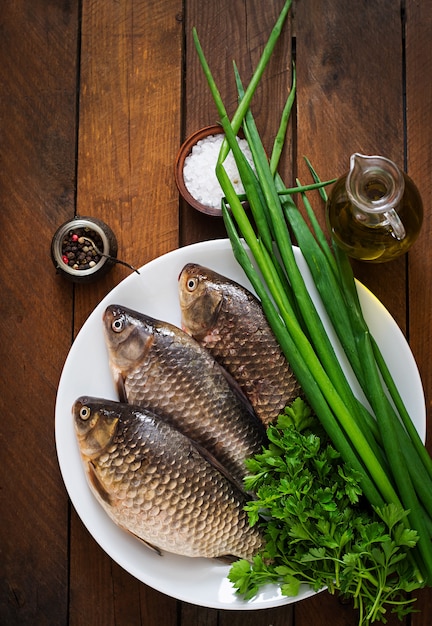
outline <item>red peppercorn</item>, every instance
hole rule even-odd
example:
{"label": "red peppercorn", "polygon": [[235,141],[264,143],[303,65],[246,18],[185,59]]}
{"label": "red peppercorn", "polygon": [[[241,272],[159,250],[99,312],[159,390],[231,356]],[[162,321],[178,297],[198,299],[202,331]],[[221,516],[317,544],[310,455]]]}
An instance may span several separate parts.
{"label": "red peppercorn", "polygon": [[72,241],[78,241],[79,238],[77,234],[72,234],[72,238],[71,236]]}
{"label": "red peppercorn", "polygon": [[68,264],[69,260],[67,256],[65,254],[64,256],[63,254],[62,259],[65,264]]}

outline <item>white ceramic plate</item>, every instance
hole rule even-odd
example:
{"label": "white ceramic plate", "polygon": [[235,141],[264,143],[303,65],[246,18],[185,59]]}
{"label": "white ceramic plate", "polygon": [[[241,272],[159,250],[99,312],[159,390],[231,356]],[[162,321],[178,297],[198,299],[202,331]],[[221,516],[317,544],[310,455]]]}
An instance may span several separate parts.
{"label": "white ceramic plate", "polygon": [[[82,394],[118,400],[109,369],[102,324],[102,315],[108,304],[120,304],[175,324],[180,325],[180,313],[177,291],[177,278],[184,265],[189,262],[196,262],[209,267],[245,285],[250,286],[242,270],[233,257],[229,240],[216,240],[196,244],[176,250],[154,260],[140,269],[140,274],[131,274],[108,294],[95,309],[86,321],[73,344],[64,366],[58,389],[55,420],[56,445],[61,472],[68,492],[75,509],[90,533],[110,557],[131,574],[144,583],[168,595],[187,602],[213,608],[244,610],[268,608],[291,603],[311,596],[314,592],[305,585],[296,598],[284,598],[276,586],[268,586],[253,600],[247,602],[236,596],[226,576],[230,567],[216,561],[204,559],[195,559],[168,554],[158,556],[139,541],[117,527],[109,518],[94,498],[87,484],[75,436],[71,410],[73,402]],[[426,422],[424,394],[416,363],[402,333],[389,313],[373,295],[360,284],[359,293],[366,319],[382,350],[420,435],[424,439]],[[318,302],[310,276],[302,258],[297,254],[298,260],[314,299]]]}

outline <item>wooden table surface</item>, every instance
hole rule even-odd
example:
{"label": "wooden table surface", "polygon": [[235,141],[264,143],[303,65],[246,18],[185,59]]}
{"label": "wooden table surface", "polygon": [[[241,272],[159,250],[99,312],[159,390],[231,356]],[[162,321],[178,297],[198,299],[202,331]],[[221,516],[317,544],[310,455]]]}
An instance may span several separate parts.
{"label": "wooden table surface", "polygon": [[[197,213],[178,199],[173,168],[178,147],[189,133],[218,119],[195,52],[190,31],[195,25],[229,113],[237,107],[231,62],[234,58],[245,82],[249,79],[284,1],[280,0],[44,0],[2,0],[0,11],[0,191],[1,467],[0,558],[1,578],[0,623],[6,625],[197,626],[349,626],[357,623],[354,609],[327,593],[281,608],[241,612],[204,608],[168,597],[136,580],[115,563],[98,546],[71,506],[58,466],[54,436],[54,408],[61,369],[74,338],[96,304],[130,272],[119,265],[96,284],[73,286],[57,275],[50,259],[50,242],[56,227],[76,214],[103,218],[118,236],[119,257],[137,266],[188,243],[225,236],[221,220]],[[303,158],[307,154],[323,179],[339,176],[347,169],[350,153],[383,154],[405,168],[420,188],[425,207],[425,219],[420,238],[407,256],[383,265],[354,264],[355,273],[383,302],[408,338],[423,380],[431,433],[432,365],[432,253],[431,249],[432,153],[432,7],[418,0],[351,0],[297,0],[254,100],[253,110],[266,146],[270,150],[291,79],[291,58],[296,55],[298,94],[281,169],[285,182],[307,178]],[[424,589],[417,602],[418,612],[405,625],[428,626],[432,623],[432,592]],[[92,368],[91,353],[81,367]]]}

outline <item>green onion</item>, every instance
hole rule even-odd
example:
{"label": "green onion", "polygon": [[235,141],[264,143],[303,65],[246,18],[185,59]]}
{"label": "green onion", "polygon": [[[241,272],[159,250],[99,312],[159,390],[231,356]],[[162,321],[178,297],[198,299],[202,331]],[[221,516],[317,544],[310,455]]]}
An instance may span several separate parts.
{"label": "green onion", "polygon": [[[309,402],[344,460],[362,474],[361,486],[372,507],[392,504],[409,512],[405,524],[418,531],[419,541],[413,551],[418,569],[417,576],[432,582],[432,545],[430,539],[432,518],[432,462],[418,435],[362,314],[349,262],[339,249],[330,246],[318,223],[306,194],[315,188],[325,200],[325,187],[309,163],[313,183],[288,189],[276,171],[295,95],[296,74],[294,67],[292,88],[285,105],[271,157],[267,157],[250,109],[256,87],[274,48],[291,5],[288,0],[280,14],[249,85],[243,89],[238,72],[234,67],[239,97],[238,109],[230,121],[195,31],[194,39],[199,58],[216,105],[226,137],[216,167],[216,173],[224,193],[222,212],[235,257],[244,270],[262,303],[265,314]],[[307,263],[327,314],[374,416],[357,399],[343,370],[298,266],[290,233],[291,229]],[[249,218],[225,170],[223,163],[230,149],[236,161],[254,223]],[[256,175],[235,140],[241,124],[253,156]],[[310,229],[293,199],[293,193],[299,194],[311,225]]]}
{"label": "green onion", "polygon": [[292,84],[291,89],[282,113],[281,120],[277,134],[274,143],[271,155],[270,164],[269,164],[272,175],[274,176],[277,170],[282,151],[284,146],[287,129],[293,104],[295,100],[296,86],[296,70],[295,65],[293,62],[292,77]]}

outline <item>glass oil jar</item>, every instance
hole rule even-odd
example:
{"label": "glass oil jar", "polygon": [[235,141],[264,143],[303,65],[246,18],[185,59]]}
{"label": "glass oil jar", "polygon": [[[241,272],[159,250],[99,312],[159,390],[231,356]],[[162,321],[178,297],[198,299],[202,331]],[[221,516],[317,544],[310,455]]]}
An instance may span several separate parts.
{"label": "glass oil jar", "polygon": [[353,258],[368,262],[378,263],[392,260],[407,252],[418,236],[423,218],[423,207],[421,198],[417,188],[413,182],[393,161],[381,156],[367,156],[357,153],[351,155],[349,172],[337,180],[330,194],[326,208],[327,225],[333,239],[346,254]]}

